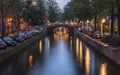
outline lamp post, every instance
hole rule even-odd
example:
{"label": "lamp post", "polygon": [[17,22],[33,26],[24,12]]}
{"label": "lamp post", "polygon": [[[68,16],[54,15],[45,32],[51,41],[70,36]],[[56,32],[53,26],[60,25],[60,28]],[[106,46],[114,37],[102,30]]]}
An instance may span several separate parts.
{"label": "lamp post", "polygon": [[29,19],[28,28],[28,32],[30,29],[31,23],[31,19]]}
{"label": "lamp post", "polygon": [[79,25],[78,21],[79,21],[78,17],[76,20],[77,21],[77,25]]}
{"label": "lamp post", "polygon": [[101,35],[103,35],[103,24],[104,24],[106,20],[103,18],[101,21]]}

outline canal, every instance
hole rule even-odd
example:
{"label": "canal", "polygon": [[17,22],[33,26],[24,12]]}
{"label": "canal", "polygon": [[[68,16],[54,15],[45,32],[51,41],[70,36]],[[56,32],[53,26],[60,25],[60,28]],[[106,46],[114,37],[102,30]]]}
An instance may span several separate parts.
{"label": "canal", "polygon": [[41,39],[27,47],[18,54],[17,54],[13,56],[9,59],[0,65],[0,75],[120,75],[120,68],[111,61],[104,56],[95,49],[91,47],[85,43],[79,38],[76,36],[71,36],[67,34],[55,34],[53,35],[47,35]]}

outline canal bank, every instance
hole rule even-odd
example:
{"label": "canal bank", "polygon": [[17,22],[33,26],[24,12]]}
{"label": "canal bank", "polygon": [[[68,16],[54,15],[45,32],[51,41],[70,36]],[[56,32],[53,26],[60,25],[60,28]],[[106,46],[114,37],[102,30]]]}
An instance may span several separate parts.
{"label": "canal bank", "polygon": [[76,30],[75,31],[75,35],[76,35],[86,42],[93,47],[103,54],[117,64],[120,65],[120,50],[119,50],[116,48],[112,47],[107,44],[104,43],[92,38],[87,35],[80,32]]}
{"label": "canal bank", "polygon": [[20,43],[14,47],[11,47],[3,51],[1,51],[0,56],[0,63],[1,63],[8,59],[12,56],[18,53],[23,50],[25,49],[23,48],[26,48],[28,46],[41,38],[42,38],[42,35],[43,37],[46,33],[46,28],[42,31],[44,32],[42,32],[38,35],[35,36],[29,39],[24,41],[25,42]]}

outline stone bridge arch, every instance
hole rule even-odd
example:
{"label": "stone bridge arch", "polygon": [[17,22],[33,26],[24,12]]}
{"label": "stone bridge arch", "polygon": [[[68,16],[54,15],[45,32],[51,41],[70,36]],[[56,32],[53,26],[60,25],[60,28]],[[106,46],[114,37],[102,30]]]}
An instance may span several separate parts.
{"label": "stone bridge arch", "polygon": [[59,27],[64,27],[68,29],[69,30],[69,34],[74,34],[74,27],[70,25],[66,24],[55,24],[47,27],[48,34],[54,33],[54,30]]}

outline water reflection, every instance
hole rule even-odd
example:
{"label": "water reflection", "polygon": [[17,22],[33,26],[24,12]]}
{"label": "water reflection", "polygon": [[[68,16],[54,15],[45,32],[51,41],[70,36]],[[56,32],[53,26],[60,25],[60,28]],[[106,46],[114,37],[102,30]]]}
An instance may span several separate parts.
{"label": "water reflection", "polygon": [[68,41],[69,34],[64,34],[58,35],[60,34],[54,34],[54,40],[56,41],[61,40]]}
{"label": "water reflection", "polygon": [[79,58],[80,62],[80,67],[82,67],[83,63],[83,53],[82,48],[83,50],[82,46],[82,42],[80,40],[80,60]]}
{"label": "water reflection", "polygon": [[[113,66],[112,64],[116,65],[110,61],[103,56],[102,54],[95,52],[95,50],[92,50],[92,48],[88,46],[83,42],[80,40],[82,39],[76,38],[75,42],[76,41],[75,49],[76,51],[75,55],[76,59],[76,60],[79,65],[80,69],[79,70],[82,75],[113,75],[113,73],[115,71],[116,72],[115,75],[119,75],[120,73],[118,73],[117,71],[113,70],[113,68],[120,71],[120,67],[119,69],[114,67]],[[108,70],[108,66],[109,64],[109,68]],[[84,72],[83,70],[84,68]]]}
{"label": "water reflection", "polygon": [[101,64],[100,67],[100,75],[107,75],[107,64],[105,63],[103,64]]}
{"label": "water reflection", "polygon": [[48,37],[46,37],[45,40],[45,44],[44,48],[47,53],[51,52],[50,51],[50,41]]}
{"label": "water reflection", "polygon": [[28,59],[30,71],[33,67],[33,55],[30,55]]}
{"label": "water reflection", "polygon": [[89,48],[86,49],[85,62],[86,74],[87,75],[89,75],[90,71],[90,60],[91,60],[90,56],[90,52]]}
{"label": "water reflection", "polygon": [[48,36],[44,37],[38,41],[34,43],[25,49],[20,53],[15,56],[14,56],[7,61],[7,63],[4,63],[0,65],[0,75],[120,75],[120,68],[113,63],[105,57],[98,52],[93,48],[85,44],[82,40],[75,36],[70,36],[69,34],[65,34],[59,35],[55,34],[52,36]]}
{"label": "water reflection", "polygon": [[39,51],[41,54],[42,50],[42,40],[40,40],[39,45]]}
{"label": "water reflection", "polygon": [[77,62],[79,59],[79,39],[77,37],[76,42],[76,52]]}
{"label": "water reflection", "polygon": [[[67,36],[65,35],[62,36],[64,37],[60,37],[59,36],[60,35],[56,35],[53,37],[51,38],[56,38],[57,36],[61,40],[58,40],[58,38],[53,40],[50,42],[50,44],[54,42],[56,42],[53,46],[55,47],[50,49],[50,53],[48,54],[47,55],[45,50],[43,54],[44,56],[44,63],[42,67],[38,66],[38,68],[37,68],[33,71],[32,75],[76,75],[76,71],[75,66],[73,63],[74,63],[74,61],[70,55],[69,48],[67,47],[69,47],[66,41],[65,43],[65,40],[69,38],[63,39],[65,38],[62,38]],[[45,44],[46,48],[48,46],[46,45],[50,39],[49,40],[45,38]]]}
{"label": "water reflection", "polygon": [[73,47],[72,44],[73,46],[72,37],[70,37],[70,38],[70,49],[72,52]]}

